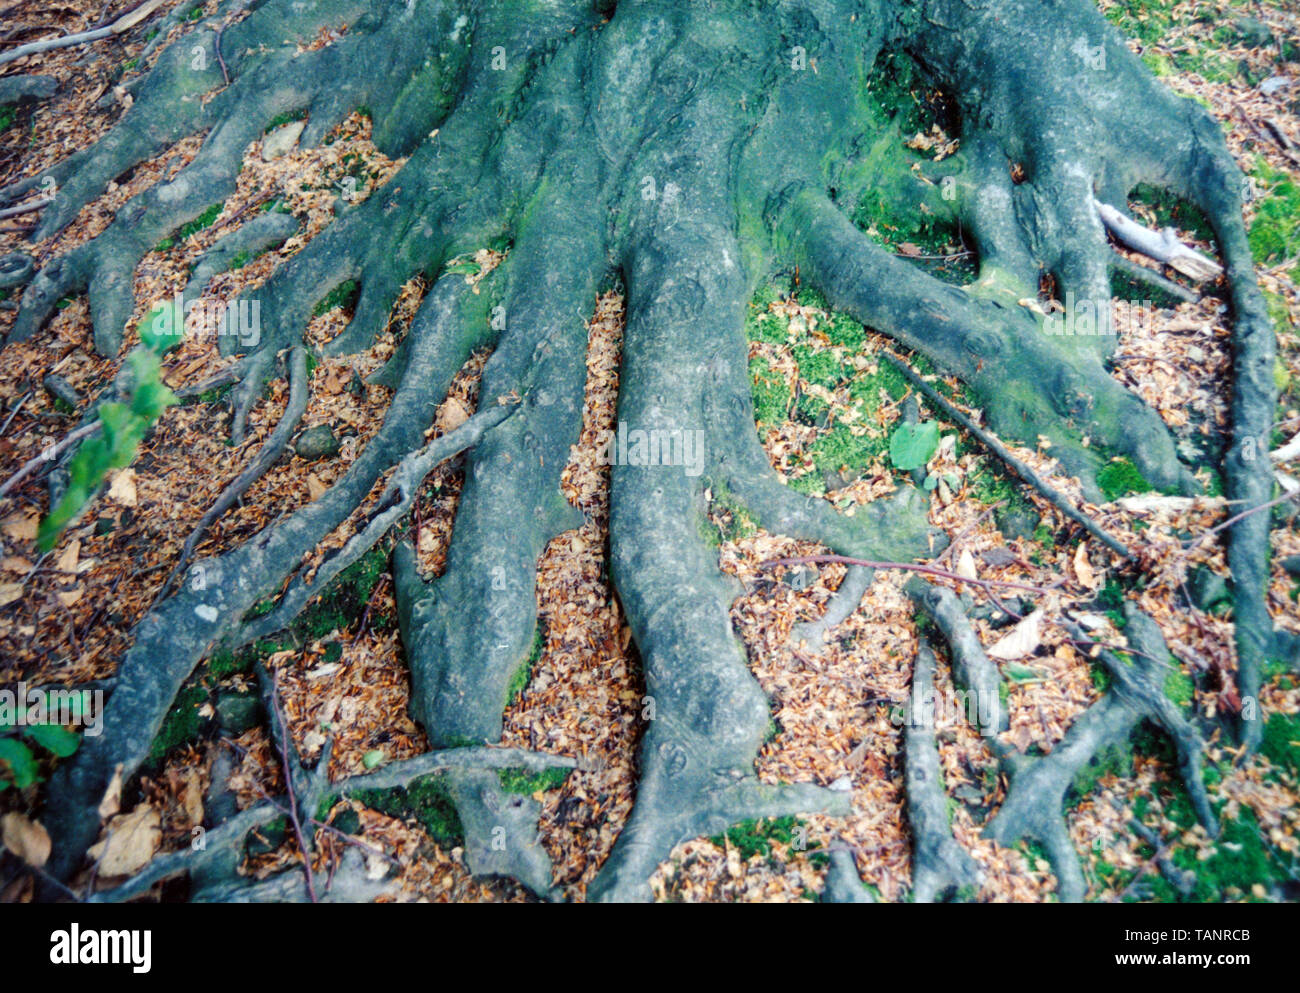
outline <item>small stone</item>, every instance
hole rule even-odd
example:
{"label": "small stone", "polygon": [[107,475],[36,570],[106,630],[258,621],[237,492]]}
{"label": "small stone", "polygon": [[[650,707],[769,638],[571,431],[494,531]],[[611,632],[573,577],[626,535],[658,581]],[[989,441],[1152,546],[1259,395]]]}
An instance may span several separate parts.
{"label": "small stone", "polygon": [[1005,505],[995,512],[995,520],[1004,537],[1010,540],[1017,538],[1028,538],[1032,537],[1039,521],[1038,515],[1032,512],[1013,505]]}
{"label": "small stone", "polygon": [[296,145],[305,127],[305,121],[293,121],[276,129],[265,136],[262,143],[262,159],[268,162],[288,154]]}
{"label": "small stone", "polygon": [[222,730],[230,734],[238,735],[258,725],[262,715],[262,704],[255,694],[226,691],[218,694],[215,708],[219,725]]}
{"label": "small stone", "polygon": [[1291,555],[1280,560],[1280,564],[1285,571],[1294,576],[1300,577],[1300,555]]}
{"label": "small stone", "polygon": [[1237,19],[1232,23],[1239,39],[1243,44],[1253,47],[1264,47],[1274,44],[1275,40],[1270,28],[1261,21],[1253,17],[1244,16]]}
{"label": "small stone", "polygon": [[1189,575],[1188,587],[1193,602],[1201,611],[1210,612],[1218,605],[1230,599],[1230,594],[1227,582],[1223,577],[1212,571],[1203,567],[1198,567]]}
{"label": "small stone", "polygon": [[309,461],[314,461],[325,458],[331,458],[338,454],[341,444],[330,427],[326,425],[319,425],[302,431],[295,445],[295,452],[301,457]]}
{"label": "small stone", "polygon": [[75,411],[81,406],[81,399],[75,388],[63,377],[55,374],[47,374],[43,380],[43,387],[51,396],[67,405]]}

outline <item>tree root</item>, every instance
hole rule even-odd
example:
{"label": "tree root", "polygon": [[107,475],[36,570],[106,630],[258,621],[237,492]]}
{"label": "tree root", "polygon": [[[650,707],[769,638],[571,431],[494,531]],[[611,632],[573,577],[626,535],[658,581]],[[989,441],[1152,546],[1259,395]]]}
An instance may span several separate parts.
{"label": "tree root", "polygon": [[[1077,718],[1061,741],[1044,758],[1026,758],[995,738],[988,739],[990,748],[1011,778],[1007,796],[984,830],[987,837],[1005,846],[1028,837],[1042,844],[1058,881],[1058,895],[1063,902],[1082,902],[1086,893],[1086,883],[1067,830],[1063,807],[1065,796],[1079,774],[1097,754],[1108,747],[1123,745],[1141,720],[1148,719],[1170,734],[1180,757],[1180,772],[1199,817],[1212,834],[1218,831],[1200,773],[1200,756],[1203,746],[1197,732],[1163,693],[1169,654],[1157,625],[1131,604],[1124,605],[1136,653],[1130,666],[1103,649],[1098,655],[1115,681],[1109,691]],[[997,699],[997,674],[951,592],[915,584],[910,591],[920,607],[941,628],[952,650],[954,675],[983,707],[985,692]]]}
{"label": "tree root", "polygon": [[[251,884],[237,873],[244,858],[243,844],[248,833],[285,815],[285,804],[269,799],[241,812],[224,823],[205,832],[201,846],[156,857],[141,873],[109,890],[91,895],[87,902],[123,902],[145,894],[159,882],[189,872],[196,902],[223,902],[264,899],[264,884]],[[330,784],[327,774],[329,748],[327,744],[315,769],[304,769],[295,760],[293,780],[299,809],[313,811],[333,796],[346,797],[358,791],[403,788],[423,777],[442,774],[464,776],[486,771],[520,768],[530,772],[575,768],[576,762],[566,757],[508,748],[471,747],[430,752]],[[282,900],[304,901],[308,897],[302,873],[288,870],[278,876],[274,891],[286,893]]]}
{"label": "tree root", "polygon": [[914,839],[912,870],[914,900],[918,903],[928,903],[953,891],[972,890],[980,885],[981,875],[974,861],[953,838],[949,822],[948,805],[934,729],[934,656],[927,642],[922,638],[915,661],[912,680],[912,709],[904,735],[907,808]]}
{"label": "tree root", "polygon": [[275,464],[287,446],[307,406],[308,394],[306,352],[301,346],[292,350],[289,362],[290,394],[286,408],[278,424],[247,469],[225,488],[188,537],[174,567],[155,598],[155,603],[167,596],[181,573],[185,571],[195,548],[206,532],[243,494]]}
{"label": "tree root", "polygon": [[[445,388],[482,332],[469,332],[460,324],[463,281],[458,289],[451,280],[442,292],[429,295],[403,384],[395,396],[384,426],[340,481],[319,500],[267,529],[238,549],[191,567],[191,581],[147,614],[135,628],[135,643],[122,662],[107,724],[113,732],[88,741],[71,763],[58,769],[46,810],[46,824],[57,841],[50,871],[65,876],[75,868],[98,827],[94,809],[113,769],[120,763],[129,776],[140,764],[177,690],[214,643],[239,626],[245,613],[262,597],[274,591],[318,541],[341,524],[372,488],[379,475],[418,440],[432,416],[426,390]],[[446,459],[480,436],[486,422],[506,417],[508,410],[499,408],[480,414],[480,420],[438,440],[428,449]]]}

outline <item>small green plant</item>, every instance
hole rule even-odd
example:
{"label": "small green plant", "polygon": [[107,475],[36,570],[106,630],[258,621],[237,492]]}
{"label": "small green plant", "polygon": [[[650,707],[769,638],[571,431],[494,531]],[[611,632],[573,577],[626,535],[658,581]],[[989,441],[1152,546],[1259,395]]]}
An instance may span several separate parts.
{"label": "small green plant", "polygon": [[924,467],[938,448],[940,432],[938,422],[927,421],[916,424],[900,424],[891,435],[889,450],[890,460],[894,468],[903,471],[908,471]]}
{"label": "small green plant", "polygon": [[69,467],[69,484],[61,499],[38,528],[38,548],[45,553],[53,548],[60,534],[89,501],[110,470],[126,468],[134,458],[139,444],[166,408],[178,402],[176,396],[161,380],[161,355],[180,338],[173,335],[159,335],[150,330],[147,321],[140,331],[145,344],[132,350],[127,360],[132,374],[133,390],[128,403],[111,402],[100,405],[98,412],[101,431],[81,444]]}
{"label": "small green plant", "polygon": [[[11,713],[0,712],[0,793],[11,787],[22,789],[40,781],[37,748],[60,758],[66,758],[75,753],[81,742],[80,734],[63,726],[45,722],[37,712],[25,710],[21,723],[16,709]],[[88,693],[71,693],[68,698],[68,711],[73,720],[79,719],[86,706]],[[26,708],[26,701],[20,701],[16,706]]]}

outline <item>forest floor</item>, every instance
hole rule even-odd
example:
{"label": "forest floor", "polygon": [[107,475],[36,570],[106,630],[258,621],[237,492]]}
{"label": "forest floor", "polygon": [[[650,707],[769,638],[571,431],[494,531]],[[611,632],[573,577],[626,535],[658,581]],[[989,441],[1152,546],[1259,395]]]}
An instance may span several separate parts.
{"label": "forest floor", "polygon": [[[1208,496],[1183,503],[1150,493],[1132,465],[1117,460],[1102,475],[1108,503],[1087,505],[1076,481],[1059,477],[1049,449],[1012,448],[1136,554],[1122,565],[921,398],[919,420],[938,422],[941,442],[928,464],[932,522],[953,540],[939,563],[961,574],[1044,588],[1025,624],[1005,614],[976,622],[984,645],[999,643],[1011,722],[1005,738],[1022,752],[1047,753],[1106,685],[1105,676],[1061,627],[1065,611],[1084,618],[1094,639],[1124,645],[1120,602],[1134,598],[1158,623],[1182,667],[1169,692],[1207,719],[1236,711],[1231,596],[1222,546],[1212,536],[1185,547],[1231,513],[1207,458],[1226,430],[1231,378],[1228,313],[1214,290],[1196,303],[1144,307],[1117,299],[1117,377],[1160,412],[1203,480]],[[863,879],[885,901],[908,897],[911,844],[903,795],[901,719],[918,639],[902,573],[879,573],[861,606],[818,651],[790,643],[793,625],[816,618],[845,573],[840,564],[772,571],[761,562],[826,550],[762,532],[721,492],[712,493],[711,535],[723,567],[745,586],[732,618],[772,708],[774,731],[757,764],[764,781],[809,780],[851,793],[853,815],[753,822],[679,845],[652,880],[656,898],[671,901],[798,901],[818,898],[832,846],[851,848]],[[294,743],[312,761],[333,734],[332,773],[341,776],[425,751],[425,736],[411,720],[386,547],[352,566],[289,631],[240,653],[209,658],[179,696],[137,784],[128,784],[112,822],[119,872],[190,843],[217,754],[233,756],[241,806],[282,787],[280,758],[263,723],[249,718],[256,661],[276,673]],[[276,426],[289,396],[281,381],[253,409],[242,445],[229,444],[230,412],[217,395],[167,409],[139,453],[44,557],[34,544],[48,495],[36,475],[0,500],[0,687],[107,680],[195,523]],[[543,801],[540,832],[565,897],[580,900],[632,810],[643,691],[635,649],[607,576],[608,473],[597,440],[613,425],[624,309],[614,284],[592,304],[583,435],[564,473],[565,496],[586,515],[584,527],[555,537],[538,563],[539,632],[528,682],[506,711],[504,744],[573,756],[581,765],[566,779],[513,782]],[[1106,756],[1076,786],[1067,818],[1094,900],[1294,900],[1300,892],[1300,679],[1280,663],[1266,672],[1264,748],[1248,759],[1216,732],[1209,740],[1207,781],[1225,831],[1216,841],[1199,828],[1163,737],[1143,728],[1130,750]],[[1247,207],[1259,278],[1277,323],[1282,391],[1274,449],[1300,432],[1300,16],[1281,3],[1110,0],[1102,6],[1167,85],[1210,106],[1258,195]],[[908,476],[891,465],[890,440],[908,399],[908,384],[879,357],[888,343],[791,282],[760,288],[747,325],[758,427],[772,463],[793,487],[851,508],[892,493]],[[320,147],[264,157],[260,141],[248,147],[236,194],[150,252],[136,271],[136,304],[123,355],[155,304],[180,290],[201,253],[261,208],[290,211],[302,224],[290,241],[212,280],[204,300],[227,300],[259,283],[328,224],[341,189],[367,197],[399,169],[369,142],[369,119],[357,112]],[[304,428],[329,426],[339,452],[316,460],[289,453],[207,532],[196,555],[224,552],[315,497],[341,476],[378,428],[392,391],[364,380],[392,354],[427,287],[408,283],[386,330],[367,353],[314,363]],[[152,26],[179,4],[173,2],[121,37],[12,62],[2,72],[52,74],[61,84],[52,100],[0,109],[0,186],[46,167],[101,137],[129,104]],[[388,900],[481,901],[533,899],[515,882],[469,878],[454,813],[436,780],[334,807],[329,821],[397,859]],[[120,363],[94,354],[86,298],[67,299],[40,335],[0,351],[0,479],[77,426],[78,412],[43,388],[52,373],[87,400],[110,382]],[[979,834],[1006,787],[977,728],[954,718],[937,731],[955,836],[985,871],[979,901],[1049,901],[1055,879],[1035,846],[1000,847]],[[198,136],[124,175],[60,234],[33,247],[23,239],[28,216],[0,221],[0,254],[21,250],[47,261],[96,236],[131,197],[182,168],[200,147]],[[410,524],[425,572],[442,570],[463,473],[455,461],[430,475]],[[130,4],[67,0],[56,7],[13,2],[0,11],[0,45],[87,27]],[[956,281],[966,278],[961,240],[880,220],[863,227],[896,250]],[[1300,523],[1277,520],[1270,606],[1277,625],[1300,633],[1300,579],[1281,564],[1300,553]],[[190,335],[164,362],[164,380],[175,389],[207,380],[225,364],[210,335]],[[1137,191],[1131,210],[1213,251],[1193,211]],[[462,372],[438,414],[437,431],[454,429],[476,406],[480,354]],[[300,859],[290,832],[278,830],[250,848],[247,873],[263,877]],[[0,790],[7,832],[38,827],[40,784]],[[307,329],[312,344],[326,341],[345,325],[351,300],[340,293]],[[0,900],[31,900],[31,878],[2,855]],[[1156,865],[1165,858],[1198,874],[1194,891],[1180,895]],[[910,143],[922,155],[950,154],[958,145],[945,135],[924,129]],[[360,511],[316,552],[341,546],[362,518]],[[14,321],[14,300],[0,299],[0,335]],[[484,252],[466,269],[471,282],[495,261]],[[322,867],[341,847],[330,837],[316,856]],[[956,380],[938,384],[960,405],[965,398]],[[42,779],[59,759],[37,750]],[[936,689],[954,689],[941,658]],[[1300,475],[1298,459],[1277,468]]]}

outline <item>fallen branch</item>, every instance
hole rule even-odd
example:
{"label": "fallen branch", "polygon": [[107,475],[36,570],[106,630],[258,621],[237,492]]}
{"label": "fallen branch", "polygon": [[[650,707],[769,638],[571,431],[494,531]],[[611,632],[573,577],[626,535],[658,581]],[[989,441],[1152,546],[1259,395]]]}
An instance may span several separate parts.
{"label": "fallen branch", "polygon": [[102,422],[97,420],[92,423],[84,425],[72,432],[51,448],[42,450],[41,454],[30,459],[0,486],[0,497],[5,495],[34,470],[43,464],[52,462],[54,458],[71,445],[101,430]]}
{"label": "fallen branch", "polygon": [[3,219],[28,213],[41,209],[53,201],[51,196],[12,207],[0,209],[0,219]]}
{"label": "fallen branch", "polygon": [[[838,563],[853,566],[860,566],[877,570],[904,570],[965,583],[988,590],[989,587],[1001,587],[1021,590],[1045,596],[1051,589],[1010,581],[971,578],[933,566],[909,563],[869,560],[831,554],[773,559],[761,562],[757,568],[763,569],[781,566],[823,563]],[[1056,586],[1064,580],[1058,580]]]}
{"label": "fallen branch", "polygon": [[1033,469],[1016,457],[992,434],[979,426],[917,374],[903,359],[886,349],[881,353],[902,375],[966,431],[976,438],[1067,517],[1075,522],[1117,554],[1125,558],[1132,558],[1132,553],[1120,542],[1070,503],[1064,496],[1041,479]]}
{"label": "fallen branch", "polygon": [[12,50],[0,56],[0,65],[31,55],[57,49],[91,43],[115,35],[121,34],[140,23],[162,6],[165,0],[150,0],[142,5],[124,15],[108,26],[76,34],[34,42]]}
{"label": "fallen branch", "polygon": [[1167,265],[1189,278],[1199,281],[1213,280],[1223,274],[1223,267],[1217,262],[1201,254],[1180,241],[1173,227],[1166,227],[1163,231],[1155,232],[1133,220],[1114,207],[1093,199],[1093,203],[1102,222],[1121,242],[1131,249]]}

